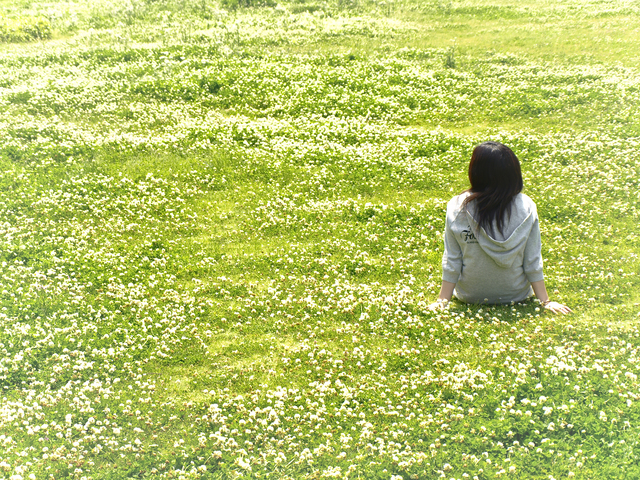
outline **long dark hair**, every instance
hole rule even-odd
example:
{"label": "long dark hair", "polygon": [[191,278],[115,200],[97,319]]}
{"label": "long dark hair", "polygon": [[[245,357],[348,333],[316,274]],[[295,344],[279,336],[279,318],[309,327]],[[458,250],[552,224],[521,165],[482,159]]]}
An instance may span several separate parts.
{"label": "long dark hair", "polygon": [[513,198],[523,190],[523,183],[520,164],[518,158],[510,148],[498,142],[488,141],[475,147],[469,166],[470,195],[465,199],[464,205],[475,202],[475,219],[480,227],[489,233],[493,232],[494,221],[498,231],[502,234],[505,220],[510,214],[510,209]]}

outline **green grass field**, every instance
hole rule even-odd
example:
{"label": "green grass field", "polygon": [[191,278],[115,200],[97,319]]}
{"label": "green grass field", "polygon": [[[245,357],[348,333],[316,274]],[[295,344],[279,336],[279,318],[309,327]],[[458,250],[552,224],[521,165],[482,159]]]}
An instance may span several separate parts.
{"label": "green grass field", "polygon": [[[56,2],[1,0],[0,17],[0,479],[121,479],[125,478],[228,479],[631,479],[640,478],[640,220],[640,3],[630,0],[499,1],[339,0],[133,0]],[[473,146],[490,138],[510,145],[522,162],[526,193],[536,202],[540,216],[546,284],[553,298],[572,307],[574,314],[560,318],[541,311],[537,302],[503,306],[453,304],[444,312],[427,311],[439,288],[446,201],[467,187],[466,170]]]}

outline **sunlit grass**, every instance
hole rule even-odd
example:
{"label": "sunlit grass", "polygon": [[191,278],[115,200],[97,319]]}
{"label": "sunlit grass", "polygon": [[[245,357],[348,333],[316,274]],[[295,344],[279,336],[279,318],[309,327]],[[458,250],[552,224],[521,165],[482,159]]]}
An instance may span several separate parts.
{"label": "sunlit grass", "polygon": [[[0,389],[0,478],[379,478],[634,478],[638,476],[639,236],[637,232],[640,178],[637,7],[628,2],[512,2],[508,1],[284,2],[280,6],[230,9],[199,1],[41,3],[3,0],[0,14],[46,15],[53,28],[53,41],[0,45],[0,133]],[[575,310],[565,318],[544,313],[537,302],[500,306],[452,304],[446,312],[427,311],[439,288],[445,208],[448,198],[467,188],[466,168],[474,145],[490,138],[510,145],[522,161],[526,192],[537,203],[541,224],[546,282],[552,296]]]}

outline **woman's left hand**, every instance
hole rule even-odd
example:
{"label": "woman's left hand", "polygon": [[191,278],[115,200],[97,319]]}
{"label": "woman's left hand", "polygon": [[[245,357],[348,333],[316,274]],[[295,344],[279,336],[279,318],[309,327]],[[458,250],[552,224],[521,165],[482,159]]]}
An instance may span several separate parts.
{"label": "woman's left hand", "polygon": [[438,311],[443,310],[447,308],[449,304],[449,301],[444,299],[438,299],[437,301],[429,305],[428,308],[429,311]]}

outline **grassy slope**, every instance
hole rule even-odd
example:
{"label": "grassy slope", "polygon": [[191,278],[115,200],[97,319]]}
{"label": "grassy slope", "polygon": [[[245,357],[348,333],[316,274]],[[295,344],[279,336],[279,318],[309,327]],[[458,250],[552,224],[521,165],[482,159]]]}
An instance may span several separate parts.
{"label": "grassy slope", "polygon": [[[32,444],[36,475],[111,477],[161,475],[206,464],[192,476],[317,477],[333,468],[364,478],[462,476],[493,478],[513,465],[520,478],[635,476],[637,437],[638,262],[638,182],[637,39],[638,17],[626,11],[609,14],[599,3],[581,10],[544,3],[398,3],[390,10],[367,4],[351,10],[326,9],[338,19],[370,14],[380,22],[324,35],[296,29],[273,10],[240,13],[246,30],[273,22],[275,32],[246,39],[221,27],[226,18],[200,20],[203,33],[212,30],[231,53],[181,46],[180,34],[193,44],[198,35],[176,21],[160,29],[145,26],[154,8],[179,8],[171,2],[132,14],[117,10],[113,21],[99,9],[88,12],[78,31],[96,25],[94,37],[80,37],[60,18],[60,35],[80,39],[77,46],[52,46],[43,56],[28,47],[3,46],[5,65],[31,63],[54,81],[44,85],[16,70],[7,76],[5,87],[14,120],[6,119],[2,166],[5,233],[3,292],[5,358],[12,358],[29,344],[29,365],[5,362],[3,427],[10,429],[7,476],[25,464],[20,452]],[[424,313],[438,286],[444,201],[465,187],[464,169],[472,146],[488,136],[512,145],[523,160],[528,192],[537,202],[542,222],[548,284],[577,313],[561,320],[538,313],[534,304],[476,309],[457,303],[445,314]],[[111,425],[91,435],[90,426],[30,436],[17,412],[36,396],[43,413],[25,414],[29,423],[86,423],[90,417]],[[206,96],[184,80],[207,69]],[[177,62],[178,57],[211,60],[205,67]],[[145,137],[149,143],[135,148],[127,135]],[[36,333],[18,333],[26,323],[43,328]],[[32,287],[39,271],[45,296]],[[155,34],[158,45],[134,45]],[[112,461],[119,466],[110,472],[97,468]],[[442,66],[453,51],[455,69]],[[59,459],[44,458],[43,445]],[[117,25],[118,15],[136,27]],[[77,357],[97,363],[86,369]],[[39,151],[38,136],[51,146]],[[211,138],[208,149],[192,146]]]}

